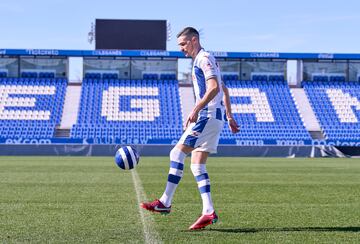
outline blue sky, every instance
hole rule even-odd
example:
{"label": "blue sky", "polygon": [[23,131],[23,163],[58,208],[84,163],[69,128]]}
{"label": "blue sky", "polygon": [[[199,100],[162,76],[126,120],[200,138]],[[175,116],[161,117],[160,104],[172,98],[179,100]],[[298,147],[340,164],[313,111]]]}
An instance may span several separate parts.
{"label": "blue sky", "polygon": [[344,53],[360,53],[360,34],[359,30],[360,16],[360,0],[304,0],[300,1],[278,0],[210,0],[204,1],[184,0],[178,1],[164,0],[138,1],[104,0],[100,1],[86,0],[50,0],[0,0],[1,13],[0,18],[0,48],[78,49],[88,50],[94,48],[94,44],[90,45],[87,41],[87,37],[91,24],[96,18],[109,19],[162,19],[170,21],[172,29],[173,37],[167,44],[169,51],[177,51],[176,38],[176,33],[185,26],[193,26],[204,31],[202,44],[207,50],[249,52],[255,51],[274,52],[321,52]]}

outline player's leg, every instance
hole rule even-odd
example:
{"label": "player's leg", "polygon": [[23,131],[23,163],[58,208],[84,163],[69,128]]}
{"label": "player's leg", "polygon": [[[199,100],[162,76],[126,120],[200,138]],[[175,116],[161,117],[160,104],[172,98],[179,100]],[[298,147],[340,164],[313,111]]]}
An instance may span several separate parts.
{"label": "player's leg", "polygon": [[193,151],[191,161],[191,170],[197,182],[198,188],[202,199],[203,207],[202,214],[188,229],[194,230],[203,228],[208,225],[214,223],[218,220],[218,216],[216,215],[211,197],[210,184],[210,180],[206,168],[206,163],[209,153],[201,151]]}
{"label": "player's leg", "polygon": [[[140,206],[150,211],[158,212],[163,213],[169,213],[171,208],[171,202],[176,189],[182,177],[185,157],[197,147],[203,143],[206,138],[204,138],[202,136],[204,129],[209,120],[208,118],[201,118],[195,123],[191,123],[183,134],[175,148],[171,151],[170,156],[170,167],[167,184],[164,193],[160,199],[152,202],[144,203]],[[207,133],[204,133],[205,137],[206,137]]]}
{"label": "player's leg", "polygon": [[206,168],[206,162],[209,154],[208,152],[194,151],[193,153],[192,151],[191,164],[191,170],[194,176],[198,186],[199,191],[201,195],[203,206],[202,214],[209,214],[213,212],[214,210],[213,203],[211,198],[210,185],[210,181]]}
{"label": "player's leg", "polygon": [[220,135],[222,129],[224,125],[224,121],[214,118],[210,118],[204,128],[198,139],[199,141],[199,146],[192,152],[191,165],[191,169],[194,176],[197,182],[199,191],[202,199],[203,207],[202,214],[189,229],[193,230],[203,228],[208,225],[216,222],[218,218],[215,212],[211,196],[210,185],[210,181],[209,176],[206,169],[206,164],[209,153],[216,153]]}
{"label": "player's leg", "polygon": [[163,194],[159,200],[165,205],[163,206],[169,207],[171,206],[172,200],[176,189],[183,175],[184,163],[186,156],[194,149],[190,147],[185,145],[179,144],[178,145],[174,147],[170,153],[170,167],[168,177],[168,179],[165,190]]}
{"label": "player's leg", "polygon": [[157,199],[151,202],[141,204],[141,207],[150,211],[158,212],[163,213],[170,213],[171,209],[171,203],[176,189],[183,175],[184,163],[186,156],[194,149],[186,145],[178,144],[171,150],[170,155],[170,167],[169,171],[168,178],[165,190],[163,194],[159,200]]}

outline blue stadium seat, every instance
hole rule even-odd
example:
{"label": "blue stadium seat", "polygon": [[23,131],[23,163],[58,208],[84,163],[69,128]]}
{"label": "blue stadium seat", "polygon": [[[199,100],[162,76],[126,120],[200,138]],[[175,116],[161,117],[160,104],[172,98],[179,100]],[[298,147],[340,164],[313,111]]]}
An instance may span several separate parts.
{"label": "blue stadium seat", "polygon": [[118,74],[116,73],[105,73],[102,75],[102,79],[118,79]]}
{"label": "blue stadium seat", "polygon": [[160,76],[160,80],[176,80],[176,74],[161,74]]}
{"label": "blue stadium seat", "polygon": [[143,75],[143,79],[146,80],[158,80],[159,78],[158,74],[150,73],[144,73]]}
{"label": "blue stadium seat", "polygon": [[330,81],[329,80],[328,76],[317,75],[313,77],[313,81],[326,82]]}
{"label": "blue stadium seat", "polygon": [[237,75],[223,75],[222,78],[224,81],[229,81],[233,80],[234,81],[239,80],[239,76]]}

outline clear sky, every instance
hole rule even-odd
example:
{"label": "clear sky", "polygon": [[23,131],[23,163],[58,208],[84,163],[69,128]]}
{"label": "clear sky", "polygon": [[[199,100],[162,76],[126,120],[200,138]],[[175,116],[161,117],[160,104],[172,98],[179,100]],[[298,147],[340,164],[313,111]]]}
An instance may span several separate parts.
{"label": "clear sky", "polygon": [[85,50],[94,49],[94,44],[90,45],[87,41],[87,34],[90,30],[91,23],[98,19],[153,19],[168,20],[171,24],[173,36],[166,46],[169,51],[179,51],[176,42],[176,33],[187,25],[203,30],[202,43],[207,50],[216,51],[225,51],[248,52],[256,51],[273,52],[320,52],[343,53],[360,53],[360,33],[359,29],[360,17],[360,0],[303,0],[299,1],[285,0],[185,0],[176,1],[166,0],[71,0],[0,0],[0,48],[14,48],[25,49],[30,48],[53,49],[78,49]]}

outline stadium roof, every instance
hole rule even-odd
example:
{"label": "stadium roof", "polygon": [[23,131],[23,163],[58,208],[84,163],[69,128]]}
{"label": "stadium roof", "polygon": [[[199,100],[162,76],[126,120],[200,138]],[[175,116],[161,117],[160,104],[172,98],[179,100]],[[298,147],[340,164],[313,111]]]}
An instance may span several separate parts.
{"label": "stadium roof", "polygon": [[[132,50],[69,50],[47,49],[0,49],[0,56],[58,56],[81,57],[108,57],[162,57],[185,58],[184,53],[177,51],[146,50],[140,50],[136,51]],[[222,52],[210,51],[214,56],[219,58],[262,59],[311,59],[334,60],[360,60],[360,54],[323,53],[289,53],[267,52]]]}

